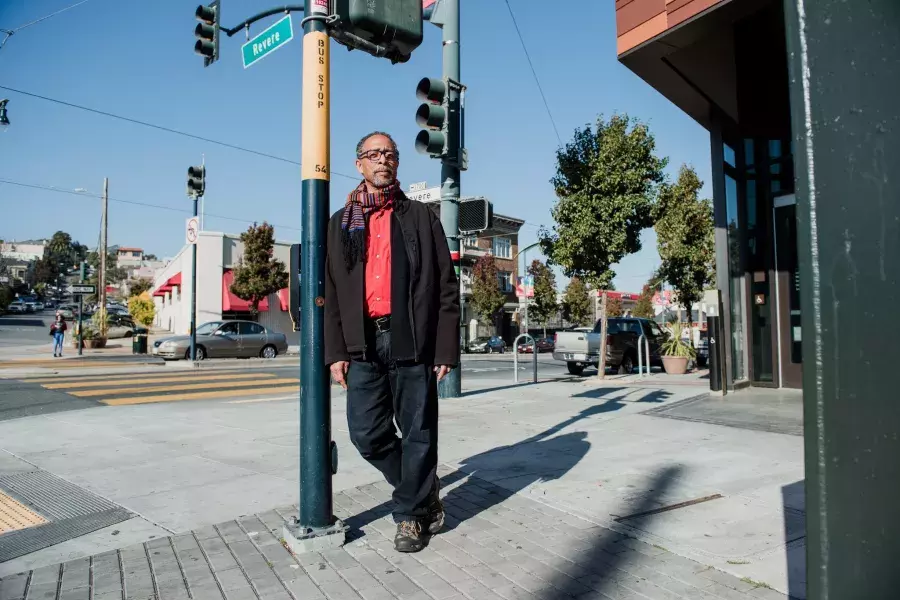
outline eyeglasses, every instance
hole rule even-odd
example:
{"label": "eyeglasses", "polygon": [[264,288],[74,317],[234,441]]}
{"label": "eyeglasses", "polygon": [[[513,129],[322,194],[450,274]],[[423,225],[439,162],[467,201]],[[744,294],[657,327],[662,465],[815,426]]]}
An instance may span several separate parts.
{"label": "eyeglasses", "polygon": [[392,150],[373,149],[369,151],[363,152],[358,155],[359,160],[364,158],[372,162],[376,162],[383,156],[387,162],[395,163],[398,159],[398,153]]}

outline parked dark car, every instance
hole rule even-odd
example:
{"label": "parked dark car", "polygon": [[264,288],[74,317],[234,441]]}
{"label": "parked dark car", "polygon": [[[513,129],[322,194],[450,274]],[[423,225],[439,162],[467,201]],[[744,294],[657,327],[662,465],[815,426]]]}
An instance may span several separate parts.
{"label": "parked dark car", "polygon": [[[536,340],[538,351],[538,353],[553,352],[555,345],[553,338],[539,338]],[[533,343],[529,341],[519,344],[518,348],[518,352],[523,353],[533,353]]]}
{"label": "parked dark car", "polygon": [[470,341],[466,347],[466,351],[469,353],[502,353],[506,351],[506,342],[501,338],[497,336],[493,336],[491,337],[480,337]]}

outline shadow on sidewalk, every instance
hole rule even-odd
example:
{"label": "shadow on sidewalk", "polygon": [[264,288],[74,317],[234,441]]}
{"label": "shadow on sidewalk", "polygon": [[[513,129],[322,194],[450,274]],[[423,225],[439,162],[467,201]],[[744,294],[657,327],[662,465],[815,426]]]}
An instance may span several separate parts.
{"label": "shadow on sidewalk", "polygon": [[[611,592],[622,572],[616,570],[626,560],[620,542],[624,535],[604,528],[603,534],[597,537],[589,550],[578,554],[577,563],[590,569],[594,578],[590,585],[594,591],[593,595],[589,594],[586,598],[604,597],[619,598],[621,591]],[[626,514],[639,514],[659,507],[659,500],[683,471],[682,466],[670,466],[661,470],[656,476],[640,501],[626,508]],[[571,586],[572,578],[562,572],[558,572],[536,596],[548,600],[560,600],[573,598],[571,594],[565,591]],[[628,595],[635,598],[644,596]],[[608,591],[610,595],[601,595]]]}
{"label": "shadow on sidewalk", "polygon": [[[586,432],[572,432],[553,437],[558,432],[586,418],[616,409],[607,407],[611,401],[584,409],[579,413],[527,439],[511,445],[501,446],[460,461],[460,468],[441,478],[443,488],[463,481],[443,497],[447,509],[447,529],[454,529],[460,522],[470,519],[499,504],[531,485],[557,479],[569,472],[587,453],[590,448]],[[389,501],[345,520],[349,528],[348,539],[355,539],[364,536],[362,529],[370,523],[391,513],[393,502]],[[482,488],[470,480],[472,476],[496,484],[488,496],[488,501],[480,505],[471,502],[471,493],[477,486],[479,494],[483,494]],[[608,388],[608,392],[622,388]],[[459,520],[452,515],[460,515]]]}

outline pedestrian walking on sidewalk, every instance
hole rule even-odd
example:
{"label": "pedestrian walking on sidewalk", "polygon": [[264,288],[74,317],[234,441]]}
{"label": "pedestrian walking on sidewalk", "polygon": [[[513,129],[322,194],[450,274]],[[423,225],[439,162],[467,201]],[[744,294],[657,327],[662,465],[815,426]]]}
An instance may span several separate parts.
{"label": "pedestrian walking on sidewalk", "polygon": [[347,390],[347,414],[350,439],[363,457],[380,471],[394,490],[396,532],[395,547],[399,552],[418,552],[424,548],[427,536],[439,532],[445,522],[437,472],[438,428],[437,382],[458,365],[460,312],[458,285],[446,238],[439,220],[425,204],[407,199],[396,180],[400,154],[391,135],[376,131],[363,137],[356,147],[356,166],[364,180],[351,192],[344,207],[333,215],[328,225],[325,288],[325,358],[334,380]]}
{"label": "pedestrian walking on sidewalk", "polygon": [[63,349],[65,334],[67,330],[67,325],[64,318],[60,312],[57,312],[55,321],[51,324],[50,334],[53,338],[53,357],[61,357]]}

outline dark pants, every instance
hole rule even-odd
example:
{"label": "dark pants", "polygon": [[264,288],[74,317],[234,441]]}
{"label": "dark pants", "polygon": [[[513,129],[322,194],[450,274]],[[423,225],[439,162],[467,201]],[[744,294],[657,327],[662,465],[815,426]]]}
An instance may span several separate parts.
{"label": "dark pants", "polygon": [[[438,441],[438,405],[436,377],[432,366],[411,361],[392,361],[391,356],[391,332],[377,333],[373,331],[369,336],[370,356],[351,360],[347,377],[347,415],[351,441],[365,459],[379,470],[394,489],[393,498],[396,504],[394,518],[397,522],[425,517],[436,490],[436,476]],[[400,433],[400,438],[396,434],[395,421]]]}

